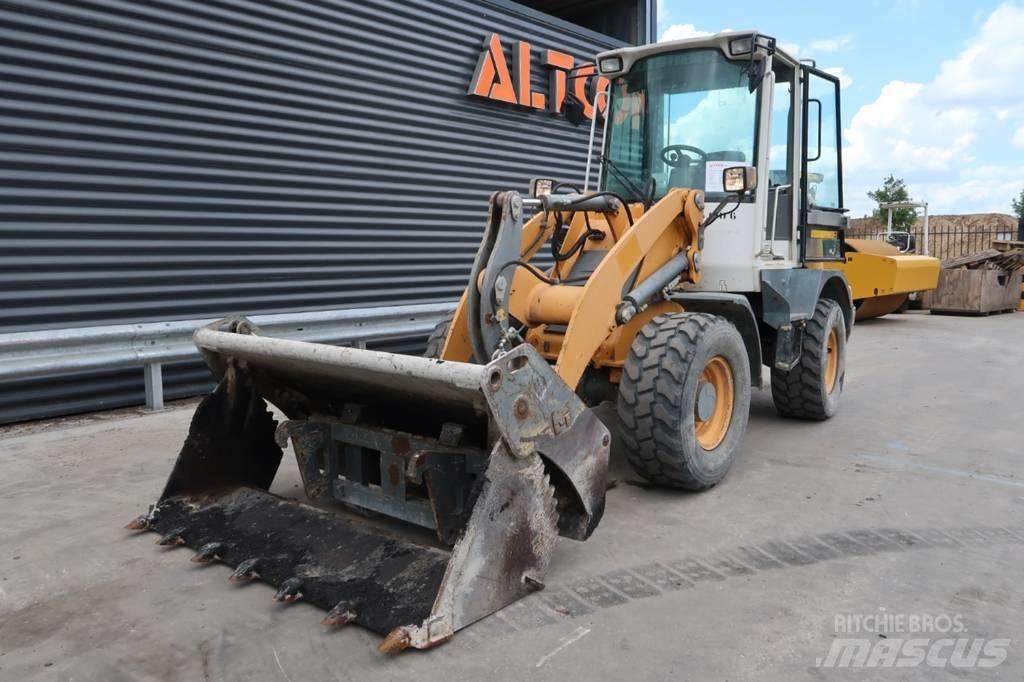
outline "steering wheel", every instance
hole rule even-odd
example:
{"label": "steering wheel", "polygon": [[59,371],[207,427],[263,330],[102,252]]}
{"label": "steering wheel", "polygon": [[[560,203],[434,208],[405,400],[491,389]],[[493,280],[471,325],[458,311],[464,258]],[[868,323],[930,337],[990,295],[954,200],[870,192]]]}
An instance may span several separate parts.
{"label": "steering wheel", "polygon": [[690,157],[681,152],[690,152],[700,156],[703,163],[707,162],[708,156],[706,152],[699,148],[692,146],[679,144],[677,145],[668,145],[661,150],[661,158],[667,165],[673,168],[677,168],[689,166],[692,161]]}

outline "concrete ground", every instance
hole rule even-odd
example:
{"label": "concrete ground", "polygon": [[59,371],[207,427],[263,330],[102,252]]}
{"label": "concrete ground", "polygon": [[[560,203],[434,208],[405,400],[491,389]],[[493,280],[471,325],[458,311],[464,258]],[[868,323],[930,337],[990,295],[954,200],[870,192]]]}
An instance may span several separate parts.
{"label": "concrete ground", "polygon": [[[157,548],[154,534],[133,535],[121,527],[157,496],[187,429],[192,404],[179,405],[159,414],[123,413],[12,428],[0,434],[0,679],[175,680],[551,679],[661,680],[862,678],[866,671],[837,668],[833,641],[866,637],[872,658],[867,674],[873,678],[912,679],[978,675],[1020,680],[1024,674],[1024,315],[963,318],[909,314],[858,324],[851,342],[842,411],[828,423],[790,423],[775,416],[769,391],[755,392],[746,444],[726,481],[708,493],[690,494],[643,489],[619,466],[603,522],[590,542],[561,541],[544,591],[458,634],[450,643],[431,651],[385,657],[374,650],[380,638],[356,626],[330,632],[317,625],[322,614],[308,605],[278,606],[266,585],[228,583],[228,568],[189,563],[190,550]],[[979,661],[1001,665],[973,669],[957,667],[972,659],[941,639],[986,640]],[[274,488],[283,493],[295,489],[294,466],[285,466]],[[926,640],[917,660],[905,646],[911,637]],[[872,632],[847,633],[865,615]]]}

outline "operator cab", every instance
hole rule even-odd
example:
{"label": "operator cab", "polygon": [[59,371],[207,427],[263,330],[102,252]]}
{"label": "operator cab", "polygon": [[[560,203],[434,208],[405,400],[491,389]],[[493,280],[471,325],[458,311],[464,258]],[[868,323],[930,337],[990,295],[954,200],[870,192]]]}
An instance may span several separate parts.
{"label": "operator cab", "polygon": [[[600,188],[642,201],[657,201],[672,188],[703,189],[708,213],[720,202],[736,202],[735,210],[723,211],[721,218],[706,230],[704,278],[694,289],[758,292],[763,269],[790,268],[812,261],[843,259],[842,231],[847,221],[843,210],[838,78],[779,50],[774,38],[747,31],[621,49],[601,54],[597,59],[600,73],[610,79],[603,154],[600,165]],[[756,188],[738,197],[723,190],[723,171],[736,165],[755,169]]]}

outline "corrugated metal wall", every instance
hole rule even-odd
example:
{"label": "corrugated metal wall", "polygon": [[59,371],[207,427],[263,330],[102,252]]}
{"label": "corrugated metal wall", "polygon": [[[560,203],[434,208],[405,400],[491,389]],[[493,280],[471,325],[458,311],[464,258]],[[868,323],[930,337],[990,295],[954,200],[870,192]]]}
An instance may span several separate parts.
{"label": "corrugated metal wall", "polygon": [[[485,36],[496,30],[509,50],[516,39],[588,58],[614,41],[505,1],[313,0],[0,0],[0,332],[137,321],[452,300],[464,285],[491,190],[521,188],[533,174],[580,180],[584,171],[587,131],[550,114],[465,96]],[[142,371],[0,385],[0,422],[139,402]],[[196,368],[169,372],[170,396],[193,393],[206,374]],[[535,59],[534,86],[544,90],[547,76]]]}

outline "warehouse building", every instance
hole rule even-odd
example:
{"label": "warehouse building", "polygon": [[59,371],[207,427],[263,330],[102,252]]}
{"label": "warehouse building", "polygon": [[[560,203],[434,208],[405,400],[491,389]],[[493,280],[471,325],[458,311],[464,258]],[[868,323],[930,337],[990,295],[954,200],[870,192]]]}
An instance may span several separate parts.
{"label": "warehouse building", "polygon": [[[0,333],[246,314],[337,309],[454,300],[464,286],[492,190],[524,189],[531,175],[583,180],[589,126],[573,127],[557,110],[568,91],[590,104],[597,79],[567,77],[600,50],[651,39],[655,22],[653,1],[536,0],[523,5],[505,0],[328,0],[110,1],[16,0],[0,8],[3,205],[0,209]],[[141,369],[0,382],[0,423],[142,403]],[[197,363],[164,368],[168,397],[204,392],[211,379]],[[388,348],[414,351],[417,341]]]}

